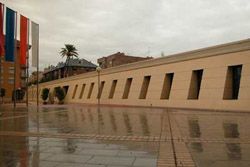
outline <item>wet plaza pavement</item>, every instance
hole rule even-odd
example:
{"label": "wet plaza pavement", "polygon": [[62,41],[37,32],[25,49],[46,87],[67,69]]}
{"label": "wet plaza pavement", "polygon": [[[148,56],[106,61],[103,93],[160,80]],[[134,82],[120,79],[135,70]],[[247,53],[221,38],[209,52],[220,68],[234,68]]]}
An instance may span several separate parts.
{"label": "wet plaza pavement", "polygon": [[28,110],[23,106],[18,106],[15,111],[9,106],[4,106],[0,107],[1,114],[0,119],[0,166],[7,167],[24,167],[28,166],[41,167],[142,167],[168,167],[172,166],[185,167],[235,167],[246,167],[250,166],[250,113],[199,111],[176,109],[144,108],[122,107],[112,107],[102,106],[99,108],[95,106],[73,105],[64,105],[62,106],[44,106],[39,108],[38,113],[35,107],[30,106]]}

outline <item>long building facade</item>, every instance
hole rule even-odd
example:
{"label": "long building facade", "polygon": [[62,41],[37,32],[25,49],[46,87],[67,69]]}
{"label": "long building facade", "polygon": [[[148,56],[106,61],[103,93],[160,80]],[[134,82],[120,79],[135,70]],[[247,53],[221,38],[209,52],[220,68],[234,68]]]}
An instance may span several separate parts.
{"label": "long building facade", "polygon": [[[52,95],[54,94],[54,88],[59,86],[67,88],[67,94],[65,100],[66,103],[96,104],[100,101],[100,104],[111,105],[158,107],[201,109],[221,110],[250,111],[250,39],[224,44],[202,49],[192,51],[149,60],[128,64],[101,70],[100,72],[95,71],[82,74],[45,83],[39,85],[39,94],[41,94],[43,88],[49,88]],[[30,100],[35,100],[36,94],[35,87],[30,87],[29,92]]]}

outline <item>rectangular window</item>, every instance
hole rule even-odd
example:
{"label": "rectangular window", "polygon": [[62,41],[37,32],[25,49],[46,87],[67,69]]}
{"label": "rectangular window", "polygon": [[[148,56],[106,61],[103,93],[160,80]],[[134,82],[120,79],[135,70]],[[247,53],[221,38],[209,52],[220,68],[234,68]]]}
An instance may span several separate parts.
{"label": "rectangular window", "polygon": [[193,70],[191,78],[190,86],[189,90],[188,99],[198,99],[199,97],[200,90],[203,73],[203,70],[202,69],[200,70]]}
{"label": "rectangular window", "polygon": [[74,99],[77,91],[78,85],[75,85],[75,87],[73,93],[72,99]]}
{"label": "rectangular window", "polygon": [[174,74],[175,73],[167,73],[165,76],[163,85],[161,95],[161,99],[169,99],[170,94],[173,80]]}
{"label": "rectangular window", "polygon": [[9,69],[9,73],[12,74],[14,74],[14,69]]}
{"label": "rectangular window", "polygon": [[117,84],[117,80],[113,80],[112,84],[109,95],[109,99],[112,99],[114,95],[116,86]]}
{"label": "rectangular window", "polygon": [[80,94],[79,99],[82,99],[86,85],[87,84],[83,84],[82,87]]}
{"label": "rectangular window", "polygon": [[10,84],[14,84],[14,78],[8,78],[8,83]]}
{"label": "rectangular window", "polygon": [[123,99],[127,99],[129,95],[130,89],[132,82],[133,78],[127,78],[126,84],[124,89],[123,98]]}
{"label": "rectangular window", "polygon": [[94,87],[94,82],[92,82],[90,86],[87,98],[90,99],[91,97],[92,92]]}
{"label": "rectangular window", "polygon": [[146,97],[149,85],[151,77],[152,76],[145,76],[143,81],[140,94],[139,99],[146,99]]}
{"label": "rectangular window", "polygon": [[104,87],[105,81],[102,81],[100,85],[97,97],[98,99],[101,98],[102,92]]}
{"label": "rectangular window", "polygon": [[241,77],[242,65],[237,65],[235,66],[229,66],[227,72],[225,85],[223,99],[238,99],[240,84]]}

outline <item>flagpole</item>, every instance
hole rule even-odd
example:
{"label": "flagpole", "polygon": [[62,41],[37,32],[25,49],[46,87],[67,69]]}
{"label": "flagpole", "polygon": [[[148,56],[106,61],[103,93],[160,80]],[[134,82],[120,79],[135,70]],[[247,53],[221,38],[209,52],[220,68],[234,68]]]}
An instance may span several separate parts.
{"label": "flagpole", "polygon": [[14,25],[15,29],[15,33],[14,42],[15,40],[14,44],[15,42],[14,49],[14,108],[16,108],[16,76],[17,78],[16,72],[17,72],[16,68],[17,54],[17,12],[15,12],[15,27]]}
{"label": "flagpole", "polygon": [[38,77],[39,73],[39,24],[38,26],[38,37],[37,46],[38,44],[37,51],[37,109],[39,106],[39,95],[38,92],[39,94],[38,88],[39,90],[39,75]]}
{"label": "flagpole", "polygon": [[[2,70],[1,71],[2,67],[2,63],[1,59],[2,61],[2,57],[0,54],[0,94],[1,96],[0,97],[2,98],[2,84],[1,86],[2,78],[2,74],[1,76]],[[0,104],[2,104],[3,100],[2,102],[2,99],[1,100]]]}
{"label": "flagpole", "polygon": [[[0,54],[0,94],[1,96],[0,97],[3,98],[2,95],[2,84],[1,86],[2,80],[2,74],[1,76],[2,70],[2,57]],[[0,104],[4,103],[3,102],[2,98]]]}
{"label": "flagpole", "polygon": [[27,25],[28,23],[27,30],[27,40],[28,48],[26,54],[26,105],[28,108],[28,95],[29,97],[28,93],[28,89],[29,75],[29,38],[30,24],[29,20],[28,18],[28,22]]}

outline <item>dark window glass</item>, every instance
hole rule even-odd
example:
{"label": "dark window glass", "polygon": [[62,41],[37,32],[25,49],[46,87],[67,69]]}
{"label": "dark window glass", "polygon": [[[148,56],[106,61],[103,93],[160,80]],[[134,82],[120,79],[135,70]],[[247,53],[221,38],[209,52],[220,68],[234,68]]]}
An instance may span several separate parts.
{"label": "dark window glass", "polygon": [[139,99],[146,99],[146,97],[149,85],[151,77],[152,76],[145,76],[143,81],[140,94]]}
{"label": "dark window glass", "polygon": [[203,71],[202,69],[200,70],[194,70],[192,73],[190,85],[188,99],[197,99],[199,98],[201,83],[202,81]]}
{"label": "dark window glass", "polygon": [[165,76],[162,90],[161,95],[161,99],[169,99],[170,94],[173,80],[174,74],[175,73],[167,73]]}
{"label": "dark window glass", "polygon": [[109,98],[112,99],[114,95],[116,86],[117,84],[117,80],[113,80],[112,85],[110,91]]}
{"label": "dark window glass", "polygon": [[236,66],[229,66],[227,72],[226,80],[225,84],[224,93],[223,99],[238,99],[239,91],[240,87],[241,73],[242,69],[242,65],[238,65]]}
{"label": "dark window glass", "polygon": [[128,78],[125,85],[123,96],[122,98],[125,99],[127,99],[129,95],[130,89],[132,82],[132,78]]}

